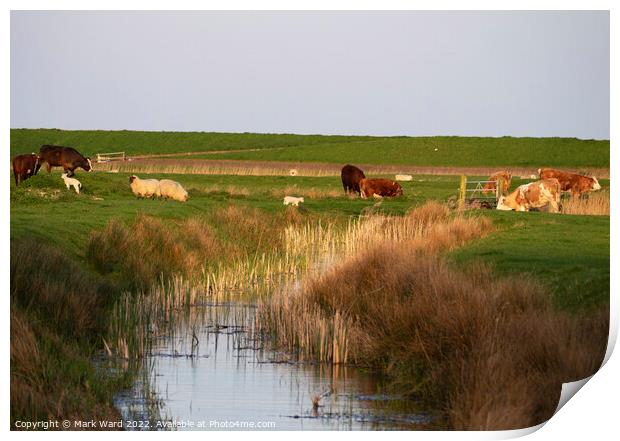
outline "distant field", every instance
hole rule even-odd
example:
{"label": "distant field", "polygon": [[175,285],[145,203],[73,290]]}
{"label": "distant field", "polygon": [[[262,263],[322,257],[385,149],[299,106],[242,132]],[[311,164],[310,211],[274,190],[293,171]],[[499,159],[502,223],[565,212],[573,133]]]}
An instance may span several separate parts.
{"label": "distant field", "polygon": [[221,151],[229,151],[224,153],[197,155],[193,158],[339,163],[394,164],[426,166],[493,166],[538,167],[543,166],[608,168],[610,161],[610,144],[608,140],[580,140],[573,138],[515,138],[511,137],[493,138],[469,137],[387,137],[272,134],[185,132],[91,131],[70,131],[51,129],[11,129],[11,155],[35,151],[44,143],[74,146],[87,155],[93,156],[99,152],[124,151],[129,155],[145,155],[195,153]]}

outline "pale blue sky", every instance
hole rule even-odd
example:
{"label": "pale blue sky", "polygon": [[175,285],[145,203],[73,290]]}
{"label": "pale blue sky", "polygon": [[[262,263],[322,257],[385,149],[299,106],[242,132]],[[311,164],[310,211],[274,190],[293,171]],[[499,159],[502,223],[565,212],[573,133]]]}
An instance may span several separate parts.
{"label": "pale blue sky", "polygon": [[11,127],[40,127],[72,129],[111,129],[397,135],[548,136],[609,139],[609,14],[605,12],[420,12],[113,12],[15,11],[11,13]]}

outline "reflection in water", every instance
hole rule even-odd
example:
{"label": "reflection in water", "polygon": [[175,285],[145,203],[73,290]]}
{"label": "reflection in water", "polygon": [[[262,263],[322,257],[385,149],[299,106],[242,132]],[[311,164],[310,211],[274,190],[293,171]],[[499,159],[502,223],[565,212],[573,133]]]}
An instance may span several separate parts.
{"label": "reflection in water", "polygon": [[[187,316],[179,320],[174,335],[158,338],[154,343],[152,354],[147,361],[152,392],[161,400],[164,415],[176,429],[220,430],[249,429],[285,430],[372,429],[415,429],[428,428],[431,420],[427,414],[416,411],[412,401],[381,393],[376,377],[353,368],[307,363],[292,363],[282,355],[265,348],[254,327],[254,308],[250,306],[225,304],[193,308]],[[119,407],[125,416],[132,401],[130,397],[119,397]]]}

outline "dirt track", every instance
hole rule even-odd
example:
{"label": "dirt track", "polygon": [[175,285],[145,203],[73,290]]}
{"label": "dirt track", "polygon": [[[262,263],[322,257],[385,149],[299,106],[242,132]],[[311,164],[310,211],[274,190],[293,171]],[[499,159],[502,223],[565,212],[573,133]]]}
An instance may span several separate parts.
{"label": "dirt track", "polygon": [[[176,158],[159,157],[155,158],[133,158],[129,161],[121,161],[95,164],[95,170],[107,171],[176,173],[197,174],[232,174],[255,175],[289,175],[291,170],[296,170],[298,176],[339,176],[343,164],[299,162],[203,159],[190,159],[178,158],[178,153]],[[387,174],[438,175],[474,175],[487,176],[503,168],[522,178],[528,178],[532,175],[537,175],[537,168],[511,167],[463,167],[395,165],[355,164],[369,175]],[[593,175],[605,179],[609,178],[609,169],[590,168],[588,169],[567,169],[565,170]]]}

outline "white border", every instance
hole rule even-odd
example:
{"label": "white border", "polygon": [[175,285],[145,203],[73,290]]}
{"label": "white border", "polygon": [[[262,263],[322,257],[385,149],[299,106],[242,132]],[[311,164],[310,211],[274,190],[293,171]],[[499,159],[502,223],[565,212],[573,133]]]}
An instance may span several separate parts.
{"label": "white border", "polygon": [[[281,1],[255,1],[245,0],[217,1],[177,0],[173,2],[160,0],[145,1],[95,0],[87,3],[76,0],[58,0],[52,3],[42,0],[24,1],[9,0],[4,2],[4,12],[0,24],[2,58],[5,62],[1,71],[2,89],[0,110],[4,127],[2,140],[6,153],[10,144],[10,73],[8,67],[10,44],[10,10],[64,9],[87,10],[200,10],[204,9],[219,10],[357,10],[520,10],[611,10],[611,122],[618,122],[616,83],[619,72],[617,68],[618,33],[617,2],[602,0],[580,1],[533,0],[511,1],[406,1],[402,0],[370,1],[306,0],[293,2]],[[531,436],[538,440],[573,438],[606,439],[608,434],[617,433],[616,414],[619,363],[617,353],[607,363],[578,394],[577,398],[571,400],[543,428]],[[319,436],[365,438],[379,436],[408,439],[414,436],[418,439],[494,439],[519,436],[530,430],[510,432],[423,432],[386,433],[366,432],[326,433]],[[5,314],[9,315],[9,188],[5,183],[0,191],[4,213],[2,217],[3,244],[1,260],[6,276],[1,279],[5,300]],[[3,336],[5,361],[2,365],[5,381],[1,383],[6,389],[2,406],[2,421],[7,429],[9,420],[9,356],[9,321],[6,315]],[[215,436],[219,439],[236,439],[239,435],[253,439],[288,439],[292,434],[280,432],[258,432],[246,433],[222,432],[206,434],[201,432],[196,435],[202,438]],[[612,207],[611,256],[612,268],[618,268],[618,260],[613,253],[619,249],[616,228],[618,213],[618,199],[615,185],[612,180]],[[618,327],[617,276],[611,271],[612,312],[611,341],[615,343]],[[310,432],[295,432],[292,436],[299,439],[314,439],[318,434]],[[612,175],[617,165],[618,157],[614,150],[612,141],[611,159]],[[617,139],[618,132],[617,125],[611,124],[610,140]],[[109,433],[93,433],[86,436],[109,437]],[[20,437],[28,435],[11,431],[10,436]],[[63,433],[55,436],[82,436]],[[160,433],[151,436],[168,436]]]}

